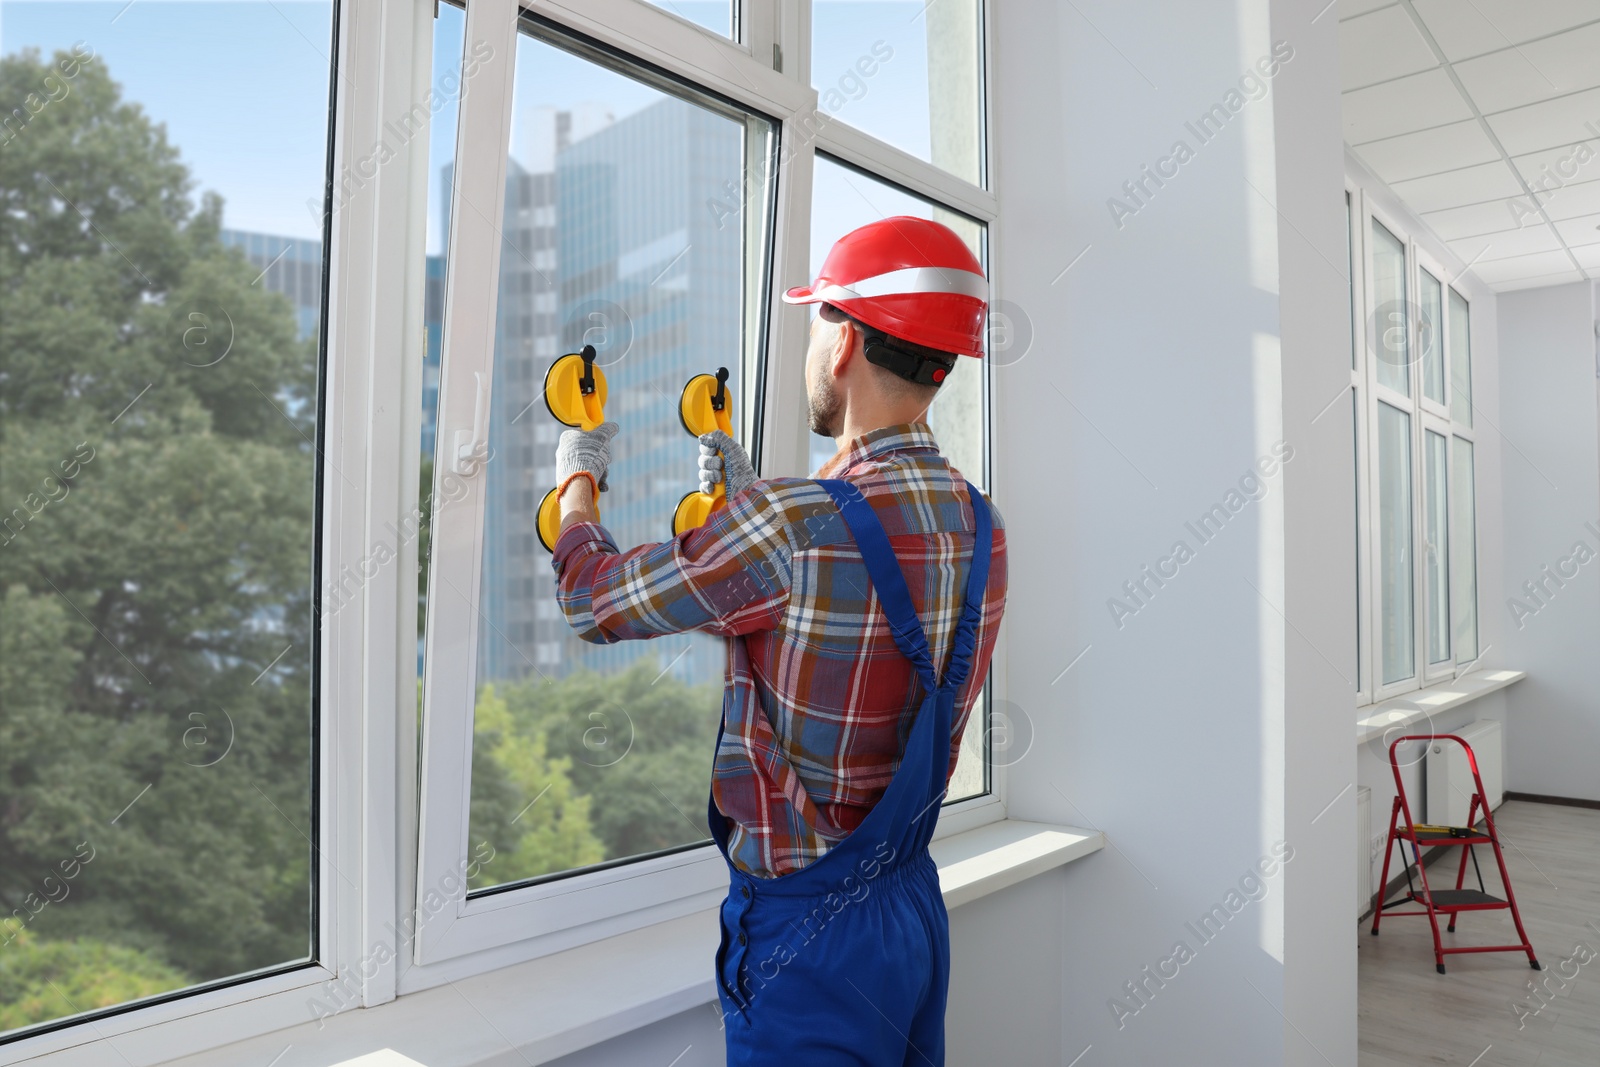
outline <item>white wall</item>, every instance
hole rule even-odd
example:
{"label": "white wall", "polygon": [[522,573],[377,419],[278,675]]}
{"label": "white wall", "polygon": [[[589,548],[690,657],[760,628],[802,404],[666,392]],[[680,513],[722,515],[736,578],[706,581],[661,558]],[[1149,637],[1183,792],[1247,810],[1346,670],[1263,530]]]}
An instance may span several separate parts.
{"label": "white wall", "polygon": [[[1482,601],[1482,612],[1500,620],[1508,663],[1528,671],[1529,678],[1508,690],[1507,790],[1600,801],[1600,541],[1600,455],[1597,450],[1595,323],[1600,302],[1594,282],[1581,283],[1501,294],[1499,298],[1499,341],[1502,359],[1500,431],[1510,445],[1504,468],[1504,596]],[[1594,557],[1581,565],[1573,553],[1581,543]],[[1522,583],[1534,582],[1538,599],[1529,596]],[[1576,577],[1560,578],[1561,567],[1577,570]]]}
{"label": "white wall", "polygon": [[[1354,931],[1329,919],[1349,911],[1355,763],[1348,671],[1354,584],[1349,423],[1312,419],[1349,381],[1335,20],[1309,24],[1315,5],[1056,3],[1022,0],[999,8],[995,36],[996,286],[1032,318],[1034,351],[997,372],[997,500],[1007,516],[1014,581],[1006,628],[1011,650],[1004,694],[1035,723],[1035,750],[1010,773],[1013,815],[1104,828],[1112,847],[1064,873],[1061,1050],[1050,1062],[1067,1063],[1090,1043],[1094,1063],[1355,1063]],[[1185,127],[1219,100],[1278,38],[1295,48],[1267,97],[1247,104],[1204,145]],[[1202,545],[1184,526],[1218,502],[1280,438],[1294,447],[1294,460],[1214,538]],[[1188,929],[1282,838],[1296,857],[1208,943]],[[1106,603],[1183,539],[1196,553],[1119,628]],[[1184,137],[1194,156],[1117,225],[1106,203]],[[1143,977],[1183,940],[1195,956],[1162,985]],[[1118,997],[1138,1012],[1119,1021],[1110,1002]],[[1030,975],[996,974],[1019,988]],[[1124,987],[1148,981],[1143,1001]]]}

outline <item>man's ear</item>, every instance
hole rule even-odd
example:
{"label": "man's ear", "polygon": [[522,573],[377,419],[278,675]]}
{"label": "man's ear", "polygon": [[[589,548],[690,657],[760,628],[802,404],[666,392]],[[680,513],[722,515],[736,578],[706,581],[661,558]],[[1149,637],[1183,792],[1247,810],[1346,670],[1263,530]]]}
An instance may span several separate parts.
{"label": "man's ear", "polygon": [[858,334],[858,328],[853,321],[847,320],[838,324],[833,348],[831,373],[836,377],[842,377],[846,370],[856,350]]}

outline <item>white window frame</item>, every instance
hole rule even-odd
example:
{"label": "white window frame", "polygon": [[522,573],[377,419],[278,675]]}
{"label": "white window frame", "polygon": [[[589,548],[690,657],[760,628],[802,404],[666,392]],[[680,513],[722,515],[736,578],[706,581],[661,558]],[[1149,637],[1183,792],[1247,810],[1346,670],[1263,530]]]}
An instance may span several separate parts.
{"label": "white window frame", "polygon": [[[1464,659],[1455,626],[1452,576],[1458,567],[1478,568],[1476,558],[1466,559],[1466,546],[1457,544],[1450,516],[1457,493],[1463,491],[1454,474],[1457,439],[1473,443],[1476,458],[1475,428],[1450,417],[1452,385],[1450,302],[1452,290],[1468,303],[1469,345],[1473,302],[1459,286],[1459,278],[1417,242],[1411,226],[1373,202],[1359,184],[1346,179],[1351,211],[1353,325],[1358,334],[1351,384],[1356,393],[1355,411],[1357,507],[1357,562],[1359,579],[1357,708],[1363,708],[1468,673],[1476,667],[1483,651]],[[1408,413],[1410,428],[1411,518],[1413,623],[1412,640],[1414,673],[1408,678],[1387,684],[1382,683],[1382,627],[1381,580],[1376,571],[1379,550],[1375,517],[1378,458],[1375,439],[1379,401]],[[1378,382],[1376,356],[1371,349],[1371,318],[1374,307],[1371,226],[1374,220],[1390,231],[1405,247],[1409,341],[1414,355],[1408,366],[1409,397]],[[1450,657],[1429,665],[1428,630],[1431,606],[1426,550],[1426,507],[1429,485],[1425,450],[1428,431],[1442,435],[1446,443],[1446,505],[1444,523],[1448,544],[1445,577]],[[1440,350],[1445,381],[1444,404],[1426,398],[1418,348],[1421,273],[1424,269],[1441,283],[1441,312],[1435,341]],[[1476,490],[1474,486],[1474,544],[1477,536]],[[1469,376],[1476,363],[1469,350]]]}
{"label": "white window frame", "polygon": [[[363,584],[357,603],[327,619],[319,633],[317,963],[137,1006],[0,1045],[0,1064],[80,1062],[96,1041],[149,1064],[314,1020],[324,1010],[364,1007],[712,905],[725,887],[725,868],[712,846],[456,903],[424,925],[414,940],[399,934],[441,872],[430,868],[442,836],[453,822],[466,830],[471,704],[457,699],[455,714],[428,721],[436,768],[424,788],[416,739],[416,541],[400,544],[397,563]],[[813,154],[820,150],[984,224],[991,241],[998,203],[990,189],[963,180],[817,111],[817,94],[810,86],[810,0],[741,0],[733,42],[641,0],[538,0],[537,13],[546,19],[782,122],[769,284],[764,414],[755,451],[764,473],[807,470],[804,419],[789,390],[804,377],[806,309],[783,304],[777,296],[797,279],[808,277]],[[426,135],[412,137],[331,217],[319,533],[322,575],[358,570],[418,503],[427,151]],[[433,0],[340,0],[336,8],[332,174],[371,158],[387,124],[427,98],[432,83]],[[469,151],[457,157],[462,182],[477,182],[498,219],[501,210],[508,110],[489,107],[492,85],[505,92],[514,69],[517,0],[467,0],[467,39],[497,40],[495,55],[475,76],[460,118],[460,131],[474,131]],[[493,296],[476,324],[447,305],[445,379],[440,383],[439,456],[446,457],[459,429],[470,429],[476,391],[458,384],[492,359]],[[1005,819],[1006,768],[989,767],[990,792],[941,810],[936,839]],[[453,302],[474,280],[493,281],[493,253],[459,212],[450,239],[479,253],[452,255],[447,280]],[[427,660],[443,686],[469,693],[474,658],[442,645]],[[993,2],[982,4],[980,59],[986,70]],[[497,182],[479,165],[464,172],[460,163],[498,154]],[[1002,634],[989,693],[1003,699]],[[993,92],[984,92],[980,144],[987,146]],[[986,434],[991,433],[989,366],[984,381]]]}

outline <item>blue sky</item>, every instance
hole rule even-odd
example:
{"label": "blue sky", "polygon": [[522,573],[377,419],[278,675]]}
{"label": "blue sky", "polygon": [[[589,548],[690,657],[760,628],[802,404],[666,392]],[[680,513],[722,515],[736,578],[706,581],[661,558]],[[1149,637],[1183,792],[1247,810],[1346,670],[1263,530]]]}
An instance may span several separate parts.
{"label": "blue sky", "polygon": [[[325,171],[332,5],[324,0],[109,0],[105,2],[6,0],[0,3],[0,54],[35,46],[46,54],[83,41],[123,87],[124,99],[137,102],[166,129],[200,188],[223,194],[227,227],[297,237],[320,238],[320,229],[305,202],[321,195]],[[922,0],[816,0],[813,81],[824,95],[823,109],[920,156],[928,153],[926,36]],[[525,38],[519,48],[516,93],[518,111],[539,105],[567,109],[586,102],[604,103],[620,118],[660,99],[658,91]],[[435,34],[433,85],[448,70],[460,70],[464,14],[442,4]],[[818,216],[864,221],[862,197],[840,181],[818,179]],[[430,175],[435,177],[454,150],[456,117],[454,100],[436,115],[430,138]],[[726,28],[727,0],[654,0],[658,5],[703,25]],[[429,208],[429,251],[439,249],[437,189],[432,189]],[[862,75],[857,65],[865,56],[872,75]]]}
{"label": "blue sky", "polygon": [[151,0],[108,2],[9,2],[0,3],[0,53],[10,54],[33,45],[46,55],[82,40],[122,86],[124,100],[138,102],[155,121],[165,124],[169,141],[178,147],[199,188],[220,191],[226,199],[225,224],[230,227],[300,237],[320,238],[320,230],[304,202],[323,193],[332,5],[314,0],[277,0],[273,3]]}

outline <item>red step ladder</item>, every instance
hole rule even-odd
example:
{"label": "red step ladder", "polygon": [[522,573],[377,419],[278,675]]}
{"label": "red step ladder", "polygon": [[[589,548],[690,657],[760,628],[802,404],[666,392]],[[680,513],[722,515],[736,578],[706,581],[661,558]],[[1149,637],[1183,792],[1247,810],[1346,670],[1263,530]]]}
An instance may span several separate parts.
{"label": "red step ladder", "polygon": [[[1380,887],[1387,887],[1390,863],[1396,842],[1410,841],[1421,884],[1420,894],[1411,879],[1411,865],[1405,863],[1403,843],[1400,849],[1408,886],[1406,895],[1376,908],[1371,933],[1376,936],[1385,910],[1413,903],[1422,905],[1422,910],[1394,912],[1395,916],[1426,916],[1431,924],[1437,972],[1446,973],[1444,958],[1446,954],[1506,951],[1524,951],[1532,969],[1542,970],[1522,924],[1478,766],[1470,745],[1457,734],[1403,736],[1390,744],[1389,759],[1397,789],[1394,802]],[[1451,741],[1463,747],[1475,783],[1465,827],[1419,827],[1413,820],[1396,756],[1397,746],[1408,741]],[[1454,932],[1460,911],[1510,910],[1520,940],[1519,944],[1446,948],[1441,942],[1437,916],[1442,913],[1448,916],[1447,932]],[[1463,847],[1455,890],[1432,890],[1419,852],[1422,845]],[[1502,900],[1487,893],[1473,847],[1479,843],[1491,845],[1508,899]],[[1469,855],[1477,875],[1479,889],[1462,888]],[[1486,828],[1482,833],[1475,829],[1477,812],[1481,806]]]}

